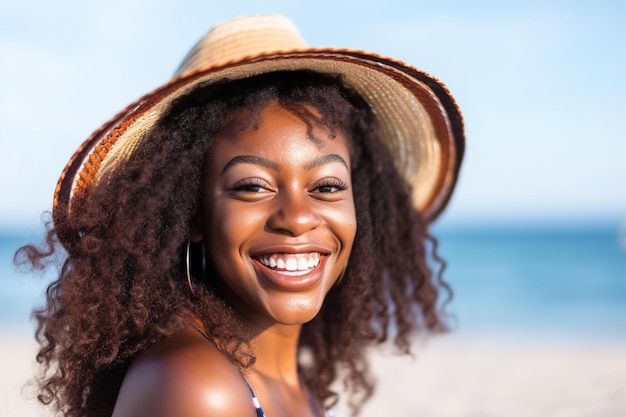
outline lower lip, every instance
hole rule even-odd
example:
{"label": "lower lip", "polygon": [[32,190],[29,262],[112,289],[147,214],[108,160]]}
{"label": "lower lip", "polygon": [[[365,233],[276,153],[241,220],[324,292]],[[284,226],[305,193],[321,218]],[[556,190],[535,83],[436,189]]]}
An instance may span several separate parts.
{"label": "lower lip", "polygon": [[321,258],[319,264],[314,268],[307,271],[303,274],[302,271],[279,271],[268,268],[255,259],[256,269],[259,271],[262,278],[273,287],[283,290],[292,291],[300,291],[308,289],[315,286],[322,278],[322,266],[325,260],[324,258]]}

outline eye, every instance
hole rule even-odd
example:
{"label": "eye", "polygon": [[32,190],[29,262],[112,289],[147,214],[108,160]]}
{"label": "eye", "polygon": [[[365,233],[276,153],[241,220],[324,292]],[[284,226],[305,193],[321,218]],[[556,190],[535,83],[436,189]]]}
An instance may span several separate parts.
{"label": "eye", "polygon": [[270,185],[265,181],[259,178],[247,178],[240,181],[231,187],[231,190],[235,192],[258,193],[266,193],[270,192]]}
{"label": "eye", "polygon": [[313,192],[328,194],[336,193],[342,191],[348,190],[348,184],[345,182],[337,178],[326,178],[318,183],[313,190]]}

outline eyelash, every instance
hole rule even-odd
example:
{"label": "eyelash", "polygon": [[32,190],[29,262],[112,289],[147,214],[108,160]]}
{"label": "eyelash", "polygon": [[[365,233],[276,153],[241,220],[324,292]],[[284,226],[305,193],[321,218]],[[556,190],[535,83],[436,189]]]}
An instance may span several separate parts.
{"label": "eyelash", "polygon": [[319,184],[317,184],[314,190],[316,190],[319,192],[323,192],[319,189],[326,188],[333,188],[336,190],[327,192],[331,193],[348,190],[348,184],[340,179],[334,178],[323,179]]}
{"label": "eyelash", "polygon": [[[327,178],[318,183],[313,189],[314,192],[327,193],[332,193],[348,190],[348,184],[340,179],[334,178]],[[259,188],[264,189],[269,189],[269,185],[264,181],[258,178],[248,178],[239,182],[232,187],[232,191],[241,192],[259,192]],[[335,190],[333,191],[322,191],[323,188],[330,188]]]}
{"label": "eyelash", "polygon": [[268,184],[264,181],[258,178],[248,178],[239,182],[232,187],[232,191],[247,192],[258,192],[258,190],[253,190],[250,188],[259,188],[268,189]]}

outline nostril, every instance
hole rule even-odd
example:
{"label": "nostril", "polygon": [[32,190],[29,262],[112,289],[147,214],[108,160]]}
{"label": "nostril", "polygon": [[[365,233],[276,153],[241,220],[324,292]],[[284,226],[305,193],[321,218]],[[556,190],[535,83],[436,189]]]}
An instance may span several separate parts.
{"label": "nostril", "polygon": [[317,212],[306,203],[299,203],[289,202],[283,204],[272,214],[268,220],[268,227],[272,230],[285,232],[291,235],[299,235],[313,229],[318,227],[321,223],[321,219]]}

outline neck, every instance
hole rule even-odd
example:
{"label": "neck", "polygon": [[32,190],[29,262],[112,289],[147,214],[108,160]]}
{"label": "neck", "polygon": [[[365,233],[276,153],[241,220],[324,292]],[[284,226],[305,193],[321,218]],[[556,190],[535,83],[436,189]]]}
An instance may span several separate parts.
{"label": "neck", "polygon": [[280,325],[276,324],[257,333],[252,340],[252,345],[256,357],[256,361],[252,368],[254,372],[267,379],[278,380],[286,382],[290,385],[296,386],[299,382],[297,363],[298,349],[298,342],[302,325]]}

